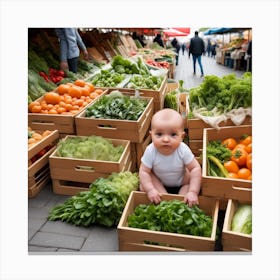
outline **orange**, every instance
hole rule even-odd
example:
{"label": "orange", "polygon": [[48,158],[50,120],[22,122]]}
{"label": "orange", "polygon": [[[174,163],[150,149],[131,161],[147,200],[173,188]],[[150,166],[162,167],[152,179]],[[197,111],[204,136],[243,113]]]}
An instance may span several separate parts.
{"label": "orange", "polygon": [[95,91],[94,92],[99,95],[103,93],[103,90],[101,89],[95,89]]}
{"label": "orange", "polygon": [[50,109],[48,112],[48,114],[58,114],[57,110],[55,109]]}
{"label": "orange", "polygon": [[31,108],[31,112],[34,113],[40,113],[42,109],[43,108],[39,105],[33,105]]}
{"label": "orange", "polygon": [[227,138],[222,141],[222,145],[223,145],[229,149],[231,150],[234,149],[237,144],[236,140],[233,138]]}
{"label": "orange", "polygon": [[56,91],[60,94],[68,93],[70,86],[66,84],[60,84],[57,88],[57,90]]}
{"label": "orange", "polygon": [[89,88],[89,92],[93,92],[95,88],[94,89],[94,85],[88,82],[86,82],[85,86]]}
{"label": "orange", "polygon": [[84,80],[78,79],[73,83],[77,86],[84,87],[86,83],[85,82]]}
{"label": "orange", "polygon": [[44,97],[45,101],[49,104],[58,104],[61,100],[61,98],[59,94],[55,92],[49,92],[45,94]]}
{"label": "orange", "polygon": [[229,173],[228,174],[229,178],[234,179],[239,179],[238,175],[235,173],[231,172]]}
{"label": "orange", "polygon": [[240,179],[245,179],[245,180],[249,178],[250,175],[251,177],[251,171],[247,168],[241,168],[238,172],[237,174]]}
{"label": "orange", "polygon": [[90,92],[90,97],[91,99],[95,99],[98,95],[97,93],[93,92],[91,94]]}
{"label": "orange", "polygon": [[69,92],[68,92],[71,97],[75,97],[80,98],[80,97],[82,93],[80,87],[76,86],[72,86],[69,90]]}
{"label": "orange", "polygon": [[245,147],[246,152],[247,150],[247,153],[252,153],[252,143],[250,143],[246,146]]}
{"label": "orange", "polygon": [[226,171],[233,173],[237,173],[239,169],[239,168],[238,164],[234,161],[230,160],[231,161],[227,161],[224,163],[224,167],[228,170]]}
{"label": "orange", "polygon": [[84,87],[82,87],[81,90],[81,97],[84,96],[89,96],[90,94],[90,89],[86,86]]}
{"label": "orange", "polygon": [[37,106],[41,105],[40,104],[40,102],[36,101],[32,101],[34,102],[31,102],[28,106],[29,111],[32,112],[32,107],[36,105]]}
{"label": "orange", "polygon": [[64,112],[66,112],[66,108],[62,107],[60,107],[57,109],[57,113],[60,114]]}

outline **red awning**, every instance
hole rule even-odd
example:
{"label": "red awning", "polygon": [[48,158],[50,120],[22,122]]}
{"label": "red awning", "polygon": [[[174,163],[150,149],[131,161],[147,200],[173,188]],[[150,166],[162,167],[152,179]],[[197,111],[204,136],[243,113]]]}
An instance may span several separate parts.
{"label": "red awning", "polygon": [[[169,29],[164,29],[163,32],[165,35],[172,37],[182,36],[186,36],[189,35],[190,32],[186,30],[185,31],[187,32],[184,32],[177,29],[179,28],[167,28]],[[181,29],[185,29],[187,28],[183,28]]]}

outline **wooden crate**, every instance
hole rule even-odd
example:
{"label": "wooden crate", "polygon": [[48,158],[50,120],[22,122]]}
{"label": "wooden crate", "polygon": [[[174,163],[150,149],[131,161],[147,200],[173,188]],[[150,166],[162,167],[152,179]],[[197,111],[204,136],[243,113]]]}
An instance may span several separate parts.
{"label": "wooden crate", "polygon": [[[206,128],[212,128],[211,126],[206,123],[202,120],[198,119],[187,119],[187,121],[188,135],[190,140],[202,140],[203,138],[203,129]],[[219,126],[222,127],[235,126],[233,122],[229,119],[225,121],[220,123]],[[243,125],[252,125],[252,118],[249,116],[247,116],[242,124]]]}
{"label": "wooden crate", "polygon": [[242,200],[251,201],[252,197],[252,181],[240,179],[235,179],[218,177],[208,176],[207,171],[206,148],[209,141],[216,140],[222,140],[229,137],[238,138],[245,134],[252,135],[252,126],[248,125],[237,126],[225,127],[218,130],[211,128],[204,129],[203,144],[203,152],[202,175],[202,180],[201,187],[202,195],[223,198]]}
{"label": "wooden crate", "polygon": [[47,183],[50,179],[49,161],[49,157],[51,154],[57,148],[54,146],[40,158],[38,160],[28,167],[28,197],[31,198],[35,197],[42,189]]}
{"label": "wooden crate", "polygon": [[178,82],[170,83],[167,82],[166,93],[168,93],[179,88],[179,83]]}
{"label": "wooden crate", "polygon": [[232,231],[231,230],[231,225],[233,217],[239,205],[239,203],[251,204],[250,202],[242,201],[242,202],[235,200],[229,199],[228,202],[223,226],[222,235],[222,239],[223,251],[246,251],[244,252],[252,251],[252,235],[250,234],[245,234]]}
{"label": "wooden crate", "polygon": [[140,168],[141,160],[142,157],[146,148],[151,142],[151,136],[148,131],[145,137],[141,143],[131,143],[132,159],[133,162],[135,162],[135,168],[136,170]]}
{"label": "wooden crate", "polygon": [[[57,156],[57,149],[51,154],[49,159],[50,169],[51,176],[52,180],[60,180],[71,181],[81,183],[92,183],[96,179],[100,177],[107,177],[110,173],[115,172],[120,172],[124,170],[129,164],[131,160],[130,141],[126,140],[110,139],[114,146],[122,145],[124,148],[123,154],[121,156],[118,162],[106,161],[93,160],[87,159],[78,159],[62,157]],[[68,135],[65,139],[69,137],[79,137],[77,136],[72,136]]]}
{"label": "wooden crate", "polygon": [[[144,111],[138,119],[137,121],[129,120],[108,119],[100,118],[89,118],[85,116],[87,110],[83,110],[75,119],[77,135],[85,135],[83,136],[95,135],[102,136],[107,138],[120,139],[124,139],[129,140],[136,143],[141,143],[145,136],[150,126],[150,125],[154,110],[153,109],[153,98],[145,97],[139,97],[142,99],[147,99],[148,103]],[[130,95],[123,92],[123,90],[118,90],[125,95]]]}
{"label": "wooden crate", "polygon": [[[33,129],[42,130],[58,130],[59,133],[64,134],[76,134],[75,117],[93,103],[96,99],[83,108],[77,113],[72,115],[54,114],[29,113],[28,114],[28,125],[32,127]],[[104,91],[98,98],[107,92],[104,88],[100,88],[104,90]],[[36,100],[40,102],[44,98],[43,96]]]}
{"label": "wooden crate", "polygon": [[[57,194],[64,195],[69,195],[73,196],[82,191],[88,191],[91,184],[92,183],[85,183],[73,181],[65,180],[54,179],[53,178],[52,183],[53,192]],[[134,172],[134,170],[132,170],[132,161],[130,160],[126,162],[126,163],[123,167],[121,171],[121,172],[128,171]],[[99,176],[104,178],[108,177],[111,173],[103,173]]]}
{"label": "wooden crate", "polygon": [[[181,251],[214,251],[219,205],[219,201],[213,198],[199,197],[200,208],[206,212],[206,214],[212,216],[213,220],[213,225],[211,237],[202,237],[189,235],[147,230],[128,227],[127,222],[128,216],[134,212],[135,207],[141,204],[149,204],[150,202],[145,192],[133,191],[130,195],[117,228],[118,229],[119,249],[121,251],[172,251],[176,252]],[[184,197],[180,195],[162,194],[162,200],[170,200],[174,199],[183,200]],[[147,244],[146,241],[159,243],[164,245],[157,245]]]}
{"label": "wooden crate", "polygon": [[189,147],[193,153],[194,155],[199,157],[202,153],[203,147],[203,140],[190,140],[189,143]]}
{"label": "wooden crate", "polygon": [[[152,97],[154,102],[154,111],[156,112],[164,108],[164,99],[166,94],[167,82],[167,76],[165,76],[159,89],[158,90],[144,89],[139,89],[139,92],[140,96],[145,97]],[[123,93],[124,92],[131,93],[135,93],[135,89],[134,89],[124,88],[126,89],[121,89]]]}
{"label": "wooden crate", "polygon": [[[42,150],[48,146],[54,144],[52,143],[56,143],[59,137],[59,135],[58,130],[53,130],[48,136],[43,138],[42,140],[38,141],[35,145],[31,146],[28,150],[28,159],[29,163],[28,164],[29,166],[33,164],[30,162],[31,158],[32,158]],[[42,131],[34,131],[37,132],[42,133]],[[32,128],[33,130],[33,127]]]}

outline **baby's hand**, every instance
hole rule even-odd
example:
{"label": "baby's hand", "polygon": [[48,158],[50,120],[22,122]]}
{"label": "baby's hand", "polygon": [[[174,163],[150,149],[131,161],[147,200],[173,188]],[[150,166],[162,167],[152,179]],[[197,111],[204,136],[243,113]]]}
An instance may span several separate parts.
{"label": "baby's hand", "polygon": [[147,194],[150,201],[156,204],[160,203],[161,199],[160,195],[156,189],[153,189],[149,191],[148,192]]}
{"label": "baby's hand", "polygon": [[198,195],[194,192],[189,192],[185,195],[184,200],[186,204],[187,202],[188,206],[192,207],[193,205],[197,205],[199,204],[198,199]]}

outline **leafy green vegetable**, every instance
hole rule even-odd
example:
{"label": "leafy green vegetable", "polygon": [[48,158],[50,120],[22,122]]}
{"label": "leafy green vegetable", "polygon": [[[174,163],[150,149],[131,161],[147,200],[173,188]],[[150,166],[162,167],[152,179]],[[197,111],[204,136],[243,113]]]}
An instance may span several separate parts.
{"label": "leafy green vegetable", "polygon": [[111,62],[111,64],[114,70],[119,73],[134,74],[140,74],[140,70],[137,64],[125,58],[120,55],[116,55],[118,56],[114,56]]}
{"label": "leafy green vegetable", "polygon": [[251,234],[252,232],[252,207],[251,205],[243,204],[241,205],[239,205],[239,206],[233,217],[231,226],[231,230],[237,232],[248,234]]}
{"label": "leafy green vegetable", "polygon": [[113,71],[109,70],[101,70],[99,74],[94,75],[93,79],[91,80],[92,84],[98,87],[115,87],[119,85],[125,78],[125,74],[118,72]]}
{"label": "leafy green vegetable", "polygon": [[110,227],[117,225],[121,216],[130,192],[137,189],[139,184],[139,179],[137,173],[132,173],[126,170],[125,172],[113,173],[108,178],[98,178],[91,184],[89,190],[80,193],[67,199],[64,203],[56,206],[49,213],[48,219],[52,221],[59,220],[77,225],[88,226],[94,224],[98,224]]}
{"label": "leafy green vegetable", "polygon": [[220,140],[215,140],[217,141],[209,141],[207,145],[206,151],[207,161],[207,174],[211,176],[218,177],[228,177],[228,172],[224,166],[223,165],[224,162],[230,159],[231,155],[231,151],[223,145],[222,145]]}
{"label": "leafy green vegetable", "polygon": [[156,77],[158,76],[149,76],[133,75],[133,76],[130,80],[128,86],[129,88],[142,89],[147,89],[158,90],[162,84],[163,78],[162,76]]}
{"label": "leafy green vegetable", "polygon": [[159,205],[151,204],[147,205],[141,204],[136,207],[133,214],[128,217],[128,226],[131,227],[159,231],[193,235],[199,236],[210,237],[211,235],[213,222],[211,217],[205,214],[203,210],[202,210],[196,206],[190,207],[185,203],[181,201],[175,199],[170,201],[161,201]]}
{"label": "leafy green vegetable", "polygon": [[89,136],[87,137],[69,137],[65,139],[60,140],[57,147],[57,156],[62,157],[66,157],[84,159],[90,159],[108,161],[112,161],[117,162],[120,158],[125,148],[122,145],[114,146],[111,140],[104,138],[100,136]]}
{"label": "leafy green vegetable", "polygon": [[199,87],[194,88],[190,90],[190,97],[189,95],[190,106],[192,110],[196,109],[200,109],[204,108],[207,112],[211,111],[215,113],[214,115],[219,115],[241,107],[247,108],[252,106],[252,78],[251,73],[247,72],[240,78],[236,78],[235,74],[230,74],[221,78],[214,75],[210,75],[206,76],[204,80]]}
{"label": "leafy green vegetable", "polygon": [[176,90],[172,90],[172,91],[165,95],[164,100],[164,108],[172,108],[170,109],[178,110],[178,105],[179,107],[178,100],[178,92]]}
{"label": "leafy green vegetable", "polygon": [[110,94],[101,96],[97,101],[93,103],[93,105],[87,108],[85,112],[85,116],[91,118],[117,119],[126,120],[138,120],[138,119],[144,111],[148,103],[147,99],[138,98],[131,96],[123,95],[120,91],[114,90]]}

